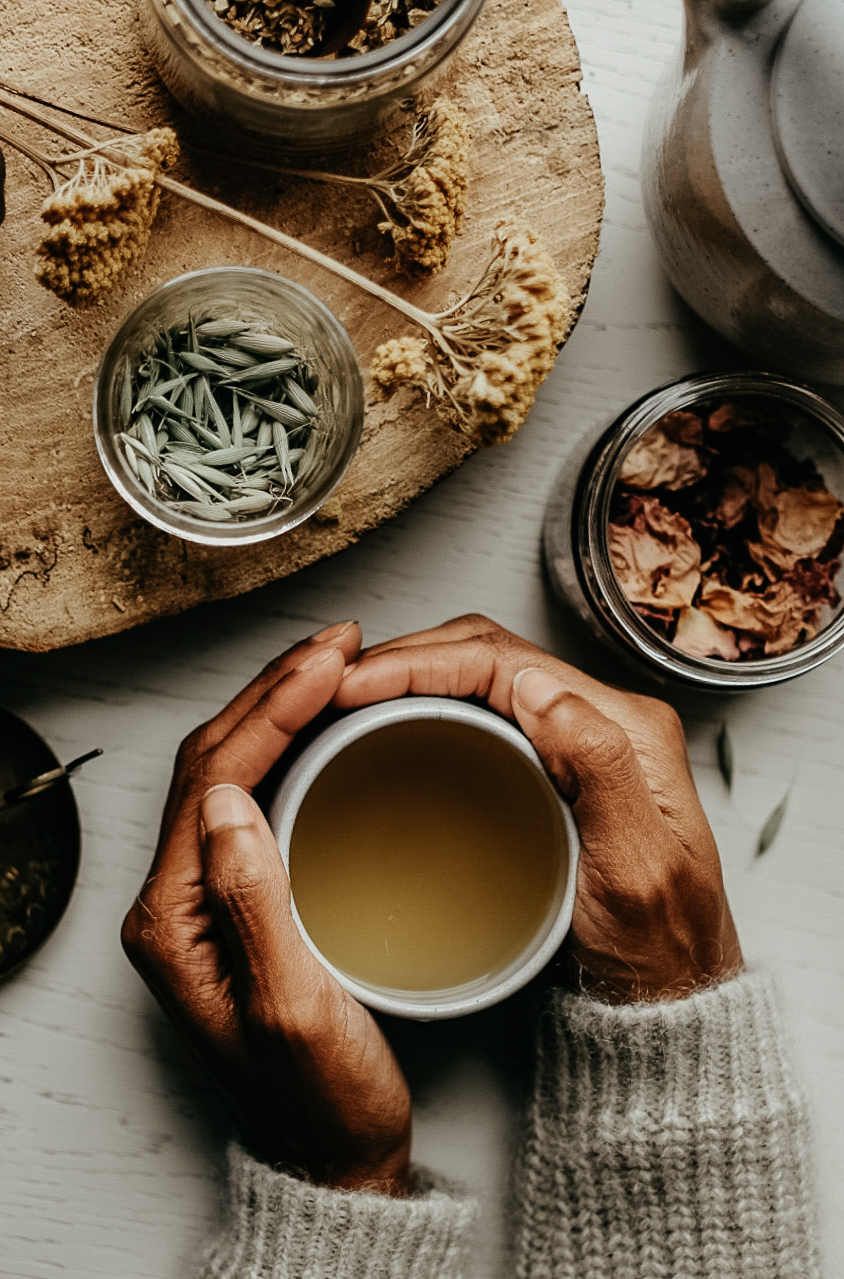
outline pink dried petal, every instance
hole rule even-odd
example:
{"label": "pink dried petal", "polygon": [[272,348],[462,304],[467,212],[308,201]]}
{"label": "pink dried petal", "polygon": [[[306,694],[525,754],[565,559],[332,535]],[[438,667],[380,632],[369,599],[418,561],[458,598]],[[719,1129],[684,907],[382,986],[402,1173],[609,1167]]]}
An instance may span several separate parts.
{"label": "pink dried petal", "polygon": [[[644,434],[625,457],[620,476],[622,482],[634,488],[648,490],[659,488],[676,490],[697,482],[707,473],[707,467],[696,448],[688,446],[680,439],[693,433],[690,425],[672,422],[674,418],[691,418],[692,415],[673,414],[662,420]],[[692,419],[700,429],[699,419]],[[676,428],[678,438],[671,433]]]}
{"label": "pink dried petal", "polygon": [[737,660],[741,656],[734,632],[730,629],[720,624],[704,611],[693,607],[688,607],[680,611],[673,643],[677,648],[691,656],[702,657],[714,656],[730,661]]}
{"label": "pink dried petal", "polygon": [[700,583],[700,549],[692,537],[689,524],[682,516],[672,514],[653,498],[646,502],[633,527],[608,524],[608,540],[611,563],[621,589],[631,603],[644,604],[662,609],[689,606]]}
{"label": "pink dried petal", "polygon": [[699,607],[722,625],[748,632],[764,640],[765,654],[774,654],[787,651],[800,641],[814,634],[814,627],[807,617],[805,603],[789,582],[784,580],[773,584],[762,594],[740,592],[722,583],[711,581],[703,583]]}

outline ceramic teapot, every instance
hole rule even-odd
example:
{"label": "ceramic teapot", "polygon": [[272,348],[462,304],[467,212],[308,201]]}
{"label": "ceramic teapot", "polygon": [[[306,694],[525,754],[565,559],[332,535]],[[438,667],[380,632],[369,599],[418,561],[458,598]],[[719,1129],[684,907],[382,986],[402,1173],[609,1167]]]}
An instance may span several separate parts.
{"label": "ceramic teapot", "polygon": [[685,44],[680,60],[654,99],[646,131],[642,171],[644,205],[670,280],[692,308],[718,332],[774,371],[839,385],[844,383],[844,0],[685,0]]}

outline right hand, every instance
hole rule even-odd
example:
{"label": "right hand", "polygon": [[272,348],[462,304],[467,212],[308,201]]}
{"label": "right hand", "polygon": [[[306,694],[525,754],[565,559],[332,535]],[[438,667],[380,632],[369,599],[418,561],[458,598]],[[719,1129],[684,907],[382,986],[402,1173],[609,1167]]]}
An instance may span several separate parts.
{"label": "right hand", "polygon": [[575,909],[566,949],[576,983],[609,1002],[680,998],[705,985],[737,973],[743,963],[723,885],[718,853],[694,785],[680,721],[672,709],[660,701],[601,684],[482,617],[470,616],[366,650],[348,671],[333,702],[346,708],[411,693],[484,698],[494,710],[516,720],[533,744],[562,793],[571,803],[582,841]]}

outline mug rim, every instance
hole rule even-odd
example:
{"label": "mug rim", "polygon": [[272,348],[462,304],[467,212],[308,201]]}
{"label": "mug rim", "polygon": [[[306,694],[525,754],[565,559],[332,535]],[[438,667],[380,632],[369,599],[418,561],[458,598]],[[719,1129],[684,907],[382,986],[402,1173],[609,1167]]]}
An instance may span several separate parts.
{"label": "mug rim", "polygon": [[268,819],[288,874],[290,841],[298,812],[307,792],[326,765],[349,746],[375,730],[410,720],[445,721],[481,729],[504,742],[534,767],[538,779],[559,814],[567,846],[567,867],[558,877],[558,889],[541,927],[515,958],[498,971],[451,987],[420,991],[374,985],[349,975],[330,962],[310,937],[300,917],[291,891],[291,909],[296,926],[309,949],[345,990],[368,1007],[394,1016],[420,1020],[455,1018],[490,1006],[510,996],[539,974],[559,948],[569,930],[574,906],[580,839],[571,810],[554,785],[533,746],[520,730],[493,711],[461,700],[434,696],[411,696],[389,700],[351,711],[324,730],[299,756],[283,779],[268,810]]}

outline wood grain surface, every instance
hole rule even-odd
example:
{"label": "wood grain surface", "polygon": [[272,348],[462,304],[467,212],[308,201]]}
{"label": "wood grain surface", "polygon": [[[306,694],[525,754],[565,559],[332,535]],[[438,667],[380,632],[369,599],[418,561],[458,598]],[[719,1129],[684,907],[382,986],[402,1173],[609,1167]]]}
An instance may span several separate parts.
{"label": "wood grain surface", "polygon": [[[172,196],[165,197],[146,257],[124,285],[91,309],[75,311],[41,288],[32,275],[45,177],[8,147],[7,215],[0,239],[0,324],[4,364],[0,440],[7,475],[0,491],[0,646],[40,652],[113,632],[208,600],[234,596],[340,550],[400,511],[472,452],[467,439],[410,390],[383,403],[370,392],[369,361],[378,343],[414,329],[401,315],[292,254]],[[123,316],[156,285],[189,269],[229,263],[262,266],[301,282],[325,301],[352,333],[368,392],[362,444],[326,518],[318,515],[278,539],[249,548],[204,548],[164,534],[143,522],[112,489],[98,461],[90,425],[92,383],[101,352]],[[474,133],[469,209],[446,272],[427,281],[397,280],[387,263],[375,205],[368,195],[270,174],[194,154],[180,164],[180,178],[356,267],[429,310],[440,310],[474,283],[488,257],[491,234],[499,219],[523,217],[546,242],[571,292],[575,316],[582,308],[598,244],[603,190],[594,120],[583,93],[577,48],[558,0],[530,0],[521,6],[490,0],[449,68],[446,91],[468,114]],[[156,123],[172,123],[182,136],[211,148],[214,140],[184,118],[159,81],[141,44],[134,6],[122,0],[82,0],[70,8],[55,0],[22,11],[12,0],[0,1],[0,78],[41,97],[142,130]],[[44,147],[44,133],[0,109],[0,126]]]}

